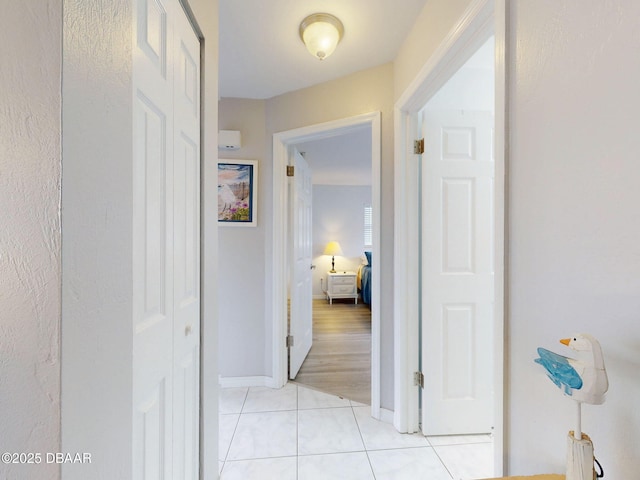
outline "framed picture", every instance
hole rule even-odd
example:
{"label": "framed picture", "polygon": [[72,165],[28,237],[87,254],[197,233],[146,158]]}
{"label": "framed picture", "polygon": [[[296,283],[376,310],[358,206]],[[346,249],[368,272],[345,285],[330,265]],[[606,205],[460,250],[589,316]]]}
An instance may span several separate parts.
{"label": "framed picture", "polygon": [[257,161],[252,160],[224,159],[218,159],[218,225],[233,226],[248,226],[255,227],[257,223],[257,198],[258,168]]}

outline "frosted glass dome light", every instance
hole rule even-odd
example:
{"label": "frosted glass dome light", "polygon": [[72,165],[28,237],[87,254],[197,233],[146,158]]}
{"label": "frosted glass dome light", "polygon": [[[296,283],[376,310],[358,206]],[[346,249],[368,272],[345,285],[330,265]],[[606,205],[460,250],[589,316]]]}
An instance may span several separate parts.
{"label": "frosted glass dome light", "polygon": [[342,37],[344,30],[343,24],[339,19],[332,15],[324,13],[318,13],[307,16],[301,23],[299,30],[301,38],[310,53],[321,61],[331,55],[340,41]]}

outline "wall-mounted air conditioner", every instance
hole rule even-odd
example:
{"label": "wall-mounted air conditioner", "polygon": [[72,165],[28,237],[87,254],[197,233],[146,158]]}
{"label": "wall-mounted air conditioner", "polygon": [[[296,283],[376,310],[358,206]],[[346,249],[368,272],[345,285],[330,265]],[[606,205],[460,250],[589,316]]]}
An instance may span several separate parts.
{"label": "wall-mounted air conditioner", "polygon": [[241,148],[241,135],[240,131],[228,130],[220,130],[218,137],[218,148],[224,150],[235,150]]}

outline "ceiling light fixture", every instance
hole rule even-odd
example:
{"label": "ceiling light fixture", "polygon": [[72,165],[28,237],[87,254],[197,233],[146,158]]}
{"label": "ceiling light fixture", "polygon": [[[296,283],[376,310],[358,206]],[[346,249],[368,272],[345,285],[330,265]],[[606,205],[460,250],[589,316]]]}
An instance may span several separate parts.
{"label": "ceiling light fixture", "polygon": [[324,59],[331,55],[340,41],[344,32],[344,28],[342,22],[335,16],[325,13],[317,13],[307,16],[301,23],[299,29],[300,36],[302,40],[311,54],[320,60]]}

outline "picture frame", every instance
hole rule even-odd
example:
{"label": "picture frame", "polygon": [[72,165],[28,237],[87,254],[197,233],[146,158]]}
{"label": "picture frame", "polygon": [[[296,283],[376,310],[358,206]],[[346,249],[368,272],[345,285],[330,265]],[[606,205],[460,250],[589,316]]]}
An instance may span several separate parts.
{"label": "picture frame", "polygon": [[219,226],[252,227],[257,227],[257,195],[258,173],[258,163],[254,160],[226,159],[218,159],[218,222]]}

